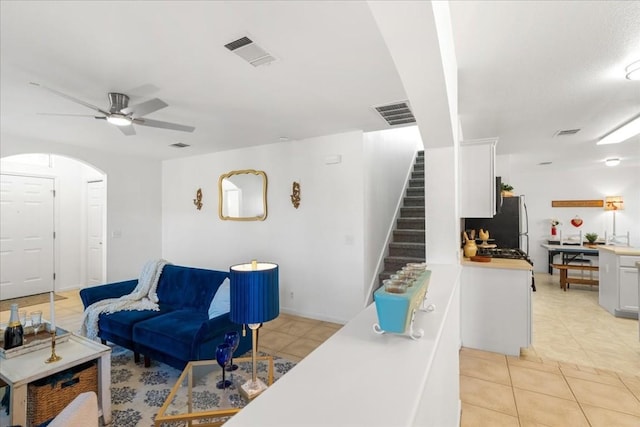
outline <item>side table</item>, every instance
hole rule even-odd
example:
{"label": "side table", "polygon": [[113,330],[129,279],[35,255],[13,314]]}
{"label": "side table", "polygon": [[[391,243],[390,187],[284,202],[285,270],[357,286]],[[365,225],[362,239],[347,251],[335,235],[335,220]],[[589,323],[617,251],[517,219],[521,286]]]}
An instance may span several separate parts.
{"label": "side table", "polygon": [[83,337],[72,334],[68,341],[56,344],[56,353],[62,357],[60,361],[48,364],[44,362],[51,354],[51,348],[40,349],[20,355],[10,359],[2,359],[0,363],[0,379],[11,388],[10,410],[10,424],[27,426],[27,387],[29,383],[49,376],[92,360],[98,360],[98,395],[99,413],[102,417],[105,425],[111,424],[111,397],[110,393],[111,377],[111,348]]}

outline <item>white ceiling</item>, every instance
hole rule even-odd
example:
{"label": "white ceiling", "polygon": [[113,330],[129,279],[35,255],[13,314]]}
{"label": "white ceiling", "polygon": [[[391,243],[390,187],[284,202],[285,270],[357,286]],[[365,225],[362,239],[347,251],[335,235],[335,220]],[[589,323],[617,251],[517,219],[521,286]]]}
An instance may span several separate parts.
{"label": "white ceiling", "polygon": [[[373,111],[372,106],[407,99],[404,89],[366,2],[175,1],[103,2],[15,2],[1,1],[0,115],[2,139],[23,138],[65,143],[124,153],[165,159],[278,142],[282,136],[293,140],[357,129],[368,131],[389,128]],[[625,162],[640,164],[640,136],[616,146],[594,146],[597,139],[640,112],[640,82],[625,81],[623,67],[640,58],[640,2],[532,2],[482,2],[458,1],[450,3],[459,71],[459,110],[465,139],[499,136],[498,154],[512,154],[515,161],[533,165],[546,160],[565,167],[596,164],[609,156],[621,156]],[[170,106],[146,117],[195,126],[195,132],[190,133],[136,126],[136,136],[124,136],[112,125],[87,117],[52,117],[37,113],[93,114],[91,110],[28,84],[33,80],[105,109],[109,106],[105,94],[114,91],[130,94],[132,105],[157,96]],[[223,46],[246,34],[279,60],[267,66],[254,68]],[[581,128],[575,136],[553,137],[556,130]],[[168,146],[179,141],[192,146],[181,150]]]}

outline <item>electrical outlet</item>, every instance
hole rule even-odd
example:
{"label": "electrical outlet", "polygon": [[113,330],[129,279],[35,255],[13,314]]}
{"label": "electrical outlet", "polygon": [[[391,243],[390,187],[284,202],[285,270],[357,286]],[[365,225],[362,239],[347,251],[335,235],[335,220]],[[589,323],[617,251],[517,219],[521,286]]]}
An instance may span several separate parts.
{"label": "electrical outlet", "polygon": [[292,290],[290,293],[290,298],[293,299],[294,297],[294,293]]}

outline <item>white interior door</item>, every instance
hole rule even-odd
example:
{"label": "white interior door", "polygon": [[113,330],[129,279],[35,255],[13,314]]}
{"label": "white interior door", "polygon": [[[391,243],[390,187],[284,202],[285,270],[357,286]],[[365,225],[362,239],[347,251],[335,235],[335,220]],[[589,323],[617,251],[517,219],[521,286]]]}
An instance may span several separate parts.
{"label": "white interior door", "polygon": [[104,181],[92,181],[87,183],[87,269],[87,285],[91,286],[104,283],[103,270],[103,243],[104,231],[103,227],[104,223]]}
{"label": "white interior door", "polygon": [[50,178],[0,174],[0,299],[6,299],[36,294],[54,290],[54,180]]}

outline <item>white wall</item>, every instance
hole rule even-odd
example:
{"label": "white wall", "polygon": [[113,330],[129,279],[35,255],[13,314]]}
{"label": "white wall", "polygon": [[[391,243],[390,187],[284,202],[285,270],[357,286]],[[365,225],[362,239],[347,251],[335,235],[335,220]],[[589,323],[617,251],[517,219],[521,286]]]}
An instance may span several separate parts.
{"label": "white wall", "polygon": [[[213,269],[226,270],[233,264],[248,262],[253,259],[274,262],[280,265],[280,301],[281,311],[329,321],[346,322],[363,308],[364,222],[364,175],[363,135],[360,131],[235,150],[194,157],[164,161],[162,174],[163,256],[173,263]],[[218,178],[222,174],[241,169],[264,170],[268,179],[268,215],[266,220],[253,222],[223,221],[218,218]],[[295,209],[290,200],[293,180],[301,184],[301,201],[299,209]],[[193,204],[197,188],[203,188],[203,207],[199,212]],[[341,155],[341,163],[325,165],[325,158]]]}
{"label": "white wall", "polygon": [[110,153],[49,141],[35,141],[3,135],[1,141],[1,153],[3,158],[11,155],[30,153],[50,153],[77,159],[95,167],[107,175],[107,238],[105,244],[107,252],[107,282],[136,278],[146,260],[161,257],[161,161],[114,155]]}
{"label": "white wall", "polygon": [[364,298],[368,302],[371,289],[375,289],[378,279],[378,273],[382,270],[384,257],[388,251],[387,247],[395,225],[395,218],[406,194],[401,190],[405,187],[413,169],[413,163],[417,151],[422,149],[422,143],[417,126],[366,133],[364,133],[364,157],[365,161],[364,174],[364,218],[365,222],[364,245],[364,275],[365,281]]}
{"label": "white wall", "polygon": [[[503,181],[512,185],[516,194],[525,194],[529,216],[530,252],[536,271],[547,271],[547,251],[539,245],[545,243],[550,235],[550,220],[555,217],[563,224],[559,227],[564,233],[593,232],[603,235],[605,231],[612,233],[612,212],[599,208],[551,208],[551,200],[582,200],[603,199],[607,196],[623,196],[625,205],[624,210],[616,212],[616,230],[618,234],[631,232],[631,246],[640,247],[640,172],[636,166],[627,166],[607,167],[603,165],[565,170],[559,167],[554,169],[552,165],[525,169],[511,167],[511,158],[507,156],[497,156],[498,174],[502,174]],[[577,215],[584,220],[583,225],[579,228],[573,227],[569,222]]]}
{"label": "white wall", "polygon": [[410,102],[419,127],[425,150],[426,234],[426,259],[428,263],[440,263],[457,264],[459,260],[460,228],[458,218],[458,140],[459,130],[457,96],[457,66],[448,6],[447,2],[392,2],[368,1],[369,6],[391,55]]}

